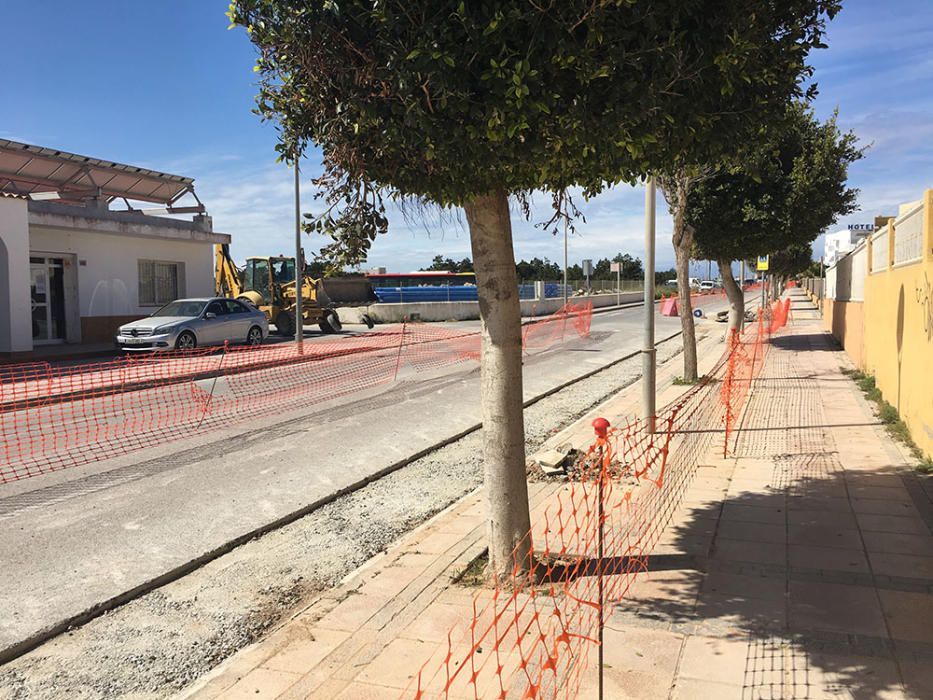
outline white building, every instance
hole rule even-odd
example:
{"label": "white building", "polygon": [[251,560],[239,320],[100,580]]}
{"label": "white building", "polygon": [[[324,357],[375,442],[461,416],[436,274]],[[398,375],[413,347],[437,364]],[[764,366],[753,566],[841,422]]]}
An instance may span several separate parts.
{"label": "white building", "polygon": [[826,266],[834,265],[842,257],[853,250],[862,241],[872,233],[875,228],[871,225],[852,225],[847,229],[825,235],[823,261]]}
{"label": "white building", "polygon": [[[48,345],[111,342],[119,324],[147,315],[173,298],[213,295],[213,243],[230,243],[230,236],[213,232],[211,219],[194,193],[192,179],[0,139],[0,357],[28,359],[32,350]],[[156,210],[133,206],[140,201],[158,205]],[[178,206],[184,196],[194,200],[194,206]],[[170,215],[195,214],[192,220],[173,219]],[[119,201],[127,208],[116,210],[110,207]]]}

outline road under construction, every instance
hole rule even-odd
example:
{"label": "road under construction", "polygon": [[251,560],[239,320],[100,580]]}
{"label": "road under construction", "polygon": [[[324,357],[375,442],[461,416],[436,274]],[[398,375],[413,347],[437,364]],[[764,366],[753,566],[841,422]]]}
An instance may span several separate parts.
{"label": "road under construction", "polygon": [[[403,373],[393,382],[324,401],[160,445],[6,484],[0,510],[8,534],[0,545],[5,560],[15,563],[2,576],[0,643],[9,659],[48,639],[68,625],[78,623],[176,578],[182,586],[191,571],[213,570],[244,551],[236,545],[297,520],[290,528],[347,500],[365,498],[364,484],[385,485],[393,478],[400,480],[401,493],[419,494],[403,473],[425,467],[440,450],[454,450],[430,498],[386,499],[399,502],[379,533],[366,529],[366,523],[346,522],[346,531],[357,530],[353,547],[334,549],[347,555],[343,561],[325,563],[319,580],[303,576],[278,578],[294,585],[276,591],[287,598],[308,596],[401,534],[477,485],[480,465],[468,438],[478,428],[478,366],[458,363],[421,373]],[[525,357],[525,398],[529,403],[547,397],[536,409],[545,413],[529,423],[529,441],[562,426],[637,376],[641,310],[635,308],[594,315],[587,337],[577,337]],[[217,648],[191,658],[196,676],[249,640],[249,632],[238,643],[216,635]],[[254,582],[254,598],[244,595],[237,605],[246,605],[239,628],[256,623],[255,607],[268,580],[243,576],[246,589]],[[674,338],[658,351],[668,357],[678,350],[679,319],[657,317],[659,338]],[[63,642],[59,637],[7,666],[7,673],[17,673]],[[113,625],[121,611],[143,604],[144,597],[91,625]],[[722,338],[723,325],[700,323],[709,335]],[[726,302],[711,299],[706,312],[713,316]],[[433,471],[413,473],[414,482],[423,486]],[[180,688],[186,673],[183,668],[172,682]],[[475,324],[456,324],[462,330],[475,330]],[[152,663],[157,670],[163,662],[154,655]]]}

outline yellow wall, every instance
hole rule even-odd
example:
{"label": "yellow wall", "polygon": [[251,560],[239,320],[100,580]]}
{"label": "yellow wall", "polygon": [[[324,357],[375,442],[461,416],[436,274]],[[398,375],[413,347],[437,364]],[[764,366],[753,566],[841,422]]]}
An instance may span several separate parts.
{"label": "yellow wall", "polygon": [[[865,285],[864,318],[864,366],[867,372],[874,375],[878,386],[886,400],[896,407],[910,429],[913,439],[927,455],[933,455],[933,189],[924,193],[923,232],[923,259],[892,269],[894,236],[889,235],[890,249],[888,270],[868,274]],[[869,248],[868,260],[873,259]]]}
{"label": "yellow wall", "polygon": [[825,329],[831,333],[846,351],[856,366],[861,370],[865,370],[864,319],[864,303],[859,301],[837,301],[827,298],[824,302],[823,325]]}

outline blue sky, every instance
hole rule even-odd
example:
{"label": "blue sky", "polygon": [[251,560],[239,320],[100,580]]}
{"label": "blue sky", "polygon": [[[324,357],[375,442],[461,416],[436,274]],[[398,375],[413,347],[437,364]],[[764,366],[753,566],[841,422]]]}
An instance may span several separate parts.
{"label": "blue sky", "polygon": [[[275,131],[251,112],[254,93],[253,50],[242,31],[227,31],[225,0],[117,0],[20,2],[3,0],[5,73],[0,84],[0,138],[8,138],[194,177],[197,191],[213,216],[215,229],[233,234],[235,258],[288,251],[292,244],[292,174],[274,161]],[[846,0],[844,10],[830,26],[827,50],[816,52],[812,59],[821,91],[814,107],[823,118],[839,107],[841,126],[854,129],[871,151],[850,171],[851,183],[860,189],[861,211],[842,220],[837,227],[871,221],[875,215],[894,212],[899,203],[917,199],[924,188],[933,187],[933,3],[929,0]],[[587,219],[570,242],[570,263],[625,252],[642,255],[643,191],[621,186],[581,206]],[[457,217],[391,215],[389,234],[377,240],[368,263],[400,271],[421,267],[437,254],[453,257],[470,255],[466,227]],[[562,242],[515,217],[516,257],[562,258]],[[661,200],[658,233],[658,267],[671,266],[670,219]],[[303,168],[310,175],[319,170],[317,158],[311,153]],[[309,185],[304,193],[305,211],[315,208]],[[310,238],[306,250],[318,248]]]}

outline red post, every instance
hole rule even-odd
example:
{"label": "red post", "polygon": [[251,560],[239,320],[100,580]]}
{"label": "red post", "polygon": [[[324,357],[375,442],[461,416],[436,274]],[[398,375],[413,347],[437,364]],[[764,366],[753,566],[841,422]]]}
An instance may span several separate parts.
{"label": "red post", "polygon": [[594,429],[597,438],[602,441],[607,439],[608,430],[610,426],[609,420],[599,417],[592,421],[592,425]]}
{"label": "red post", "polygon": [[599,446],[598,452],[599,468],[597,487],[598,506],[597,515],[598,532],[597,543],[597,563],[598,605],[599,624],[598,631],[598,700],[603,700],[604,686],[604,572],[604,491],[603,486],[605,475],[605,466],[603,462],[603,447],[607,440],[610,423],[605,418],[599,417],[592,422]]}

